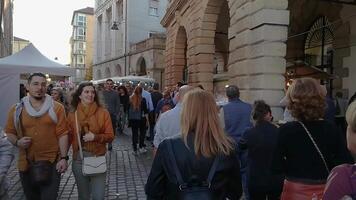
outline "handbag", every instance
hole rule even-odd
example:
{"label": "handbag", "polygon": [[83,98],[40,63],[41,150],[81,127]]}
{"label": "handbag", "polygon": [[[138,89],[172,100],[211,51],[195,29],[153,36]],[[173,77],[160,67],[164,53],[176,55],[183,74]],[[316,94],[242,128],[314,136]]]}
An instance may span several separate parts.
{"label": "handbag", "polygon": [[34,184],[42,185],[46,185],[50,183],[52,179],[53,167],[54,167],[52,163],[51,162],[46,160],[44,160],[40,161],[28,162],[30,163],[29,172],[32,180]]}
{"label": "handbag", "polygon": [[183,200],[210,200],[217,199],[217,197],[216,197],[211,189],[211,182],[214,176],[218,163],[218,156],[215,158],[212,166],[210,169],[207,180],[199,184],[189,184],[184,182],[180,172],[178,168],[177,163],[175,157],[173,153],[173,147],[171,140],[168,140],[168,152],[171,159],[172,157],[171,161],[179,186],[179,195],[178,199]]}
{"label": "handbag", "polygon": [[84,176],[93,176],[97,174],[101,174],[106,172],[107,170],[106,160],[106,156],[94,156],[84,157],[83,154],[81,142],[80,138],[78,122],[77,111],[75,113],[75,119],[77,134],[79,150],[80,156],[82,160],[82,172]]}
{"label": "handbag", "polygon": [[[300,199],[308,199],[317,200],[322,199],[323,194],[325,186],[325,183],[316,183],[318,184],[313,183],[313,184],[309,183],[309,184],[303,181],[298,181],[288,180],[288,179],[284,181],[283,190],[282,194],[281,195],[281,200]],[[303,128],[306,132],[309,138],[313,144],[324,164],[326,170],[329,175],[330,171],[325,159],[318,146],[309,131],[306,127],[302,122],[298,121],[298,122]]]}
{"label": "handbag", "polygon": [[[54,164],[47,160],[33,161],[31,161],[28,157],[28,153],[27,149],[25,149],[26,159],[29,165],[28,173],[29,172],[31,179],[32,182],[37,185],[46,185],[50,183],[51,182]],[[23,136],[22,126],[22,122],[21,117],[19,117],[17,127],[18,134],[21,139]]]}

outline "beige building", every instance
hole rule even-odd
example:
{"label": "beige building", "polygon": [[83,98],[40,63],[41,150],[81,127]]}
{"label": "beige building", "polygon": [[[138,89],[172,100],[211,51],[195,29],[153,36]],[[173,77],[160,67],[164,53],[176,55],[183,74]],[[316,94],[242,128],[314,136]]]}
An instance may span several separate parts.
{"label": "beige building", "polygon": [[75,68],[76,70],[76,76],[72,81],[77,83],[86,80],[92,80],[93,62],[93,46],[94,42],[93,38],[94,34],[94,9],[90,7],[74,11],[71,24],[73,28],[72,35],[70,40],[71,48],[71,60],[70,67]]}
{"label": "beige building", "polygon": [[167,4],[167,0],[110,0],[106,1],[102,0],[96,0],[95,13],[95,31],[95,43],[94,70],[93,72],[94,80],[103,79],[110,77],[132,75],[144,75],[151,78],[155,78],[157,82],[161,82],[161,74],[163,74],[164,65],[162,61],[163,57],[164,45],[161,44],[165,37],[160,34],[165,31],[160,22],[165,12]]}
{"label": "beige building", "polygon": [[[237,84],[241,90],[241,98],[249,102],[259,99],[263,99],[271,105],[275,116],[280,119],[283,110],[279,103],[283,96],[286,85],[286,68],[302,62],[304,68],[315,68],[324,73],[328,73],[337,78],[333,81],[326,80],[333,93],[337,90],[341,90],[347,95],[354,93],[356,89],[355,84],[351,84],[351,80],[355,80],[356,72],[356,54],[354,45],[356,40],[355,25],[355,1],[333,0],[334,1],[320,0],[311,1],[305,0],[253,0],[203,0],[199,1],[177,0],[171,0],[161,24],[167,29],[167,37],[165,58],[165,76],[166,84],[170,86],[182,80],[194,85],[200,84],[209,90],[213,91],[217,97],[224,94],[224,86],[228,84]],[[303,74],[308,77],[314,74]],[[296,73],[295,69],[290,73]]]}
{"label": "beige building", "polygon": [[12,43],[12,54],[14,54],[20,51],[24,48],[29,44],[30,44],[30,41],[28,40],[23,39],[18,37],[14,37]]}

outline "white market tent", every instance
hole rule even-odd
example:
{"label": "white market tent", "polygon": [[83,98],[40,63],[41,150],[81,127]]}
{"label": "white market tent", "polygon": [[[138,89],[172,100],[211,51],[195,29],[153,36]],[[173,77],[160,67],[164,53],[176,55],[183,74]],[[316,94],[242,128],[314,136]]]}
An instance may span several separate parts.
{"label": "white market tent", "polygon": [[19,101],[20,77],[21,74],[25,74],[39,72],[46,74],[61,76],[74,76],[75,74],[74,69],[65,66],[56,62],[52,61],[43,55],[33,44],[30,44],[23,49],[15,54],[0,59],[0,93],[1,97],[0,104],[0,126],[4,128],[6,121],[8,112],[11,106]]}

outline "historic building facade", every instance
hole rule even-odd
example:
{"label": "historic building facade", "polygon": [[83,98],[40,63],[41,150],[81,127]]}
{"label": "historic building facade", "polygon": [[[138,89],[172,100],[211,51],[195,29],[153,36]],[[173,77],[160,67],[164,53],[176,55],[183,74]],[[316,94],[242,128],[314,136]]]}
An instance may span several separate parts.
{"label": "historic building facade", "polygon": [[165,11],[167,4],[167,0],[109,0],[105,1],[101,0],[96,0],[95,15],[96,38],[95,45],[94,67],[93,74],[94,80],[117,76],[122,76],[134,74],[137,75],[146,75],[152,78],[158,76],[161,72],[164,66],[157,55],[162,54],[162,47],[159,43],[162,38],[159,33],[166,32],[160,23]]}
{"label": "historic building facade", "polygon": [[[241,98],[251,103],[257,99],[264,99],[271,105],[275,116],[280,119],[283,110],[279,103],[283,96],[286,86],[286,67],[302,62],[304,67],[316,68],[325,74],[329,73],[334,79],[325,81],[328,85],[332,85],[333,93],[341,90],[345,95],[355,93],[355,84],[351,84],[351,79],[355,80],[356,73],[352,63],[356,63],[354,49],[355,39],[355,22],[356,16],[352,17],[352,13],[356,13],[354,1],[345,2],[341,0],[330,1],[324,0],[312,1],[304,0],[300,1],[286,0],[205,0],[199,1],[177,0],[171,0],[168,5],[167,12],[161,22],[167,30],[165,73],[166,84],[171,86],[182,80],[194,85],[200,84],[209,90],[214,92],[217,97],[223,96],[225,84],[237,84],[241,90]],[[323,24],[319,19],[329,20]],[[331,29],[332,33],[328,32],[325,27]],[[331,61],[329,53],[332,52]]]}
{"label": "historic building facade", "polygon": [[74,11],[71,24],[73,28],[72,29],[72,35],[70,40],[71,50],[71,60],[70,67],[75,68],[76,70],[76,75],[72,81],[78,83],[85,80],[92,80],[93,51],[93,47],[94,27],[94,9],[90,7],[85,8]]}
{"label": "historic building facade", "polygon": [[286,47],[289,19],[288,0],[257,0],[253,1],[243,0],[203,0],[199,1],[177,0],[171,0],[167,12],[161,23],[167,30],[166,55],[166,85],[173,85],[178,81],[183,80],[193,85],[201,84],[205,88],[220,94],[226,84],[237,84],[241,90],[241,98],[250,102],[256,99],[264,99],[273,106],[273,110],[278,116],[283,112],[278,103],[284,94],[284,80]]}
{"label": "historic building facade", "polygon": [[29,44],[31,43],[29,42],[31,41],[27,40],[17,37],[14,36],[13,38],[12,45],[12,54],[14,54],[20,51],[24,48]]}

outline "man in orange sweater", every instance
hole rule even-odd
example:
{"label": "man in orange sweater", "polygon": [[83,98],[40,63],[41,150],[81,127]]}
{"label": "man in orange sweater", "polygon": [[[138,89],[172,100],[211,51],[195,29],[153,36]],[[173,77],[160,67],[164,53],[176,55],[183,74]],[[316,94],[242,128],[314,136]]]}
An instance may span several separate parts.
{"label": "man in orange sweater", "polygon": [[[65,172],[68,166],[67,162],[68,158],[67,154],[68,144],[68,129],[66,123],[64,107],[59,103],[54,101],[50,96],[46,95],[46,78],[44,74],[40,73],[35,73],[30,76],[26,87],[29,92],[29,96],[23,98],[20,103],[13,106],[9,112],[5,131],[10,142],[19,148],[19,152],[18,167],[21,181],[25,195],[28,200],[53,200],[57,199],[57,193],[59,188],[60,178],[60,174]],[[46,179],[46,183],[42,182],[34,182],[34,176],[30,173],[38,161],[50,161],[46,164],[49,174],[49,179]]]}

